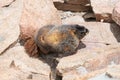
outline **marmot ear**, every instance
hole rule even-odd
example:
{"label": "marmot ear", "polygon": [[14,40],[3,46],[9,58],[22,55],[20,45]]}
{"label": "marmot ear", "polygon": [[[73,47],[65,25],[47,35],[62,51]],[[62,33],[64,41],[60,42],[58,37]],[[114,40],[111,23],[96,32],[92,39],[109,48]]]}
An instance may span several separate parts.
{"label": "marmot ear", "polygon": [[40,39],[37,41],[42,41],[40,42],[45,43],[44,38],[45,37],[41,36],[37,39]]}

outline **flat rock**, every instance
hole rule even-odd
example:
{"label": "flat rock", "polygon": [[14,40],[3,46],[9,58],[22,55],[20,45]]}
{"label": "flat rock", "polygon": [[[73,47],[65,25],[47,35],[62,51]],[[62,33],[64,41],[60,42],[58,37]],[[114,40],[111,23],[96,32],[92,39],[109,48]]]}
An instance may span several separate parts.
{"label": "flat rock", "polygon": [[10,4],[13,2],[15,1],[13,0],[3,0],[5,1],[1,0],[0,1],[0,8],[1,8]]}
{"label": "flat rock", "polygon": [[36,31],[45,25],[52,24],[60,24],[61,22],[61,21],[56,9],[53,4],[52,0],[24,0],[23,4],[24,4],[23,8],[23,12],[22,13],[20,25],[21,33],[21,38],[24,39],[25,39],[34,35]]}
{"label": "flat rock", "polygon": [[85,40],[86,44],[88,41],[89,44],[94,43],[101,44],[102,43],[106,45],[109,44],[115,44],[120,42],[120,38],[119,33],[120,35],[120,30],[119,26],[113,23],[114,24],[110,23],[112,24],[107,23],[97,22],[88,22],[84,23],[79,23],[77,24],[82,25],[89,29],[89,34],[83,39],[83,43]]}
{"label": "flat rock", "polygon": [[63,0],[67,3],[72,4],[78,4],[85,5],[90,4],[89,0]]}
{"label": "flat rock", "polygon": [[[120,72],[120,65],[112,65],[108,66],[104,72],[94,75],[95,76],[88,79],[89,80],[120,80],[120,74],[119,76]],[[86,80],[87,80],[87,79],[86,78]]]}
{"label": "flat rock", "polygon": [[[115,24],[104,23],[96,22],[98,23],[94,22],[90,22],[86,23],[79,23],[79,24],[84,26],[88,28],[90,32],[89,33],[89,34],[85,36],[86,37],[82,39],[82,44],[81,42],[78,50],[75,54],[68,56],[62,58],[58,64],[57,69],[59,73],[57,74],[64,75],[72,71],[72,75],[74,73],[79,73],[80,75],[81,71],[77,70],[82,67],[84,68],[85,72],[88,72],[103,68],[105,67],[112,62],[115,62],[116,64],[120,63],[119,61],[120,57],[120,52],[119,48],[120,46],[119,44],[120,36],[118,36],[118,35],[120,31],[120,27]],[[83,72],[84,74],[84,71]]]}
{"label": "flat rock", "polygon": [[1,76],[1,80],[30,80],[28,79],[33,80],[49,80],[50,71],[50,67],[45,63],[38,59],[32,58],[31,58],[27,55],[23,46],[17,45],[16,46],[8,50],[7,52],[0,56],[0,64],[3,64],[1,65],[0,66],[0,72],[1,70],[0,74],[1,72],[0,78]]}
{"label": "flat rock", "polygon": [[74,72],[74,75],[70,74],[72,75],[69,74],[66,74],[63,78],[63,80],[119,80],[120,78],[120,74],[119,76],[120,72],[120,65],[117,65],[113,64],[115,65],[110,65],[106,67],[103,69],[101,69],[87,73],[82,75],[76,74]]}
{"label": "flat rock", "polygon": [[[63,76],[63,80],[86,80],[90,79],[90,78],[95,76],[99,74],[105,73],[105,69],[103,68],[105,68],[109,65],[114,63],[115,64],[119,64],[120,62],[120,49],[119,51],[120,45],[112,45],[108,47],[104,47],[104,48],[100,50],[100,49],[93,52],[89,50],[89,51],[84,50],[80,50],[74,55],[67,57],[65,57],[61,59],[59,65],[58,63],[57,69],[59,73],[58,72],[59,76],[61,74]],[[119,77],[119,75],[117,75],[113,72],[114,73],[110,73],[110,72],[109,70],[109,74],[112,74],[112,77],[113,75],[115,79],[115,76]],[[95,80],[97,79],[92,79]],[[108,79],[103,79],[106,80]]]}
{"label": "flat rock", "polygon": [[114,66],[109,66],[109,67],[106,72],[106,75],[113,78],[120,79],[120,65],[112,65]]}
{"label": "flat rock", "polygon": [[4,7],[0,8],[0,42],[1,48],[0,49],[0,53],[4,51],[10,44],[17,40],[20,34],[19,25],[20,18],[22,9],[22,0],[16,0],[15,2],[10,4],[8,7]]}
{"label": "flat rock", "polygon": [[95,14],[97,22],[98,21],[104,21],[109,22],[113,22],[112,19],[111,14],[112,16],[113,7],[114,9],[116,2],[117,4],[119,0],[98,0],[100,1],[96,0],[90,0],[92,8]]}
{"label": "flat rock", "polygon": [[53,2],[57,2],[64,3],[64,0],[53,0]]}
{"label": "flat rock", "polygon": [[76,12],[83,11],[91,11],[91,9],[90,5],[86,5],[90,3],[89,2],[88,0],[63,0],[65,1],[60,2],[62,1],[54,1],[54,3],[55,7],[59,10],[70,11],[78,11]]}
{"label": "flat rock", "polygon": [[118,2],[115,6],[114,10],[113,11],[112,18],[119,26],[120,24],[120,2]]}
{"label": "flat rock", "polygon": [[69,24],[74,23],[75,24],[83,22],[85,22],[85,21],[82,16],[76,15],[77,16],[72,16],[62,20],[62,23],[65,24]]}

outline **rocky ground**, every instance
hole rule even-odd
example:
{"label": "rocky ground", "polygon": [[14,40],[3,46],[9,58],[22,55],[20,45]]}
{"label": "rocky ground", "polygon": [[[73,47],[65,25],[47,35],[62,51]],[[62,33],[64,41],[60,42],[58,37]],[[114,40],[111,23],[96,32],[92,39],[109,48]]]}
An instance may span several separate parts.
{"label": "rocky ground", "polygon": [[[0,56],[0,80],[120,80],[120,1],[118,0],[52,0],[4,0],[0,0]],[[82,41],[77,52],[71,55],[61,55],[61,57],[56,57],[55,54],[49,54],[43,57],[43,55],[38,56],[38,52],[34,43],[33,38],[37,31],[42,27],[48,24],[77,24],[82,25],[89,29],[89,33]]]}

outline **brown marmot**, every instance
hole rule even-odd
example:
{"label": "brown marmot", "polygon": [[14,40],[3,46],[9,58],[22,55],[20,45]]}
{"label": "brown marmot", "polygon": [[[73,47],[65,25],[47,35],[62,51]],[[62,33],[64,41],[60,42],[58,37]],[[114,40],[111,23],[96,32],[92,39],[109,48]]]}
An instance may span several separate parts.
{"label": "brown marmot", "polygon": [[68,54],[66,53],[71,53],[75,52],[76,48],[78,47],[79,43],[84,36],[89,32],[88,29],[87,29],[83,26],[78,25],[74,24],[76,25],[49,25],[45,26],[39,30],[35,37],[35,42],[38,46],[41,51],[46,54],[51,52],[52,53],[63,53]]}

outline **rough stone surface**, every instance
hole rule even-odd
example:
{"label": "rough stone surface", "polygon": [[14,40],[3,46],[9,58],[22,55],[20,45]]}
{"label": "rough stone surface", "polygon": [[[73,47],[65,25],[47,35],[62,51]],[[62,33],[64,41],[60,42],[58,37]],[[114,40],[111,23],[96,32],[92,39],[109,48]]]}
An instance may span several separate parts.
{"label": "rough stone surface", "polygon": [[54,1],[54,4],[57,9],[60,10],[69,11],[67,10],[72,11],[90,11],[91,9],[92,8],[88,5],[86,5],[90,3],[89,2],[88,0],[64,0],[64,2],[62,1],[63,2],[58,1]]}
{"label": "rough stone surface", "polygon": [[119,25],[120,25],[120,2],[116,4],[114,9],[113,12],[112,17],[115,22]]}
{"label": "rough stone surface", "polygon": [[109,67],[106,72],[106,75],[110,77],[120,79],[120,65],[112,65],[114,66],[109,66]]}
{"label": "rough stone surface", "polygon": [[1,0],[0,1],[0,8],[8,5],[12,3],[13,2],[15,1],[13,0],[3,0],[5,1]]}
{"label": "rough stone surface", "polygon": [[26,50],[30,56],[37,55],[36,46],[34,42],[34,36],[37,31],[38,30],[42,27],[49,24],[60,24],[61,22],[61,20],[58,14],[56,9],[53,4],[52,0],[24,0],[23,5],[24,5],[23,7],[23,11],[22,13],[20,25],[21,35],[20,34],[21,42],[22,40],[24,44],[25,42],[25,46]]}
{"label": "rough stone surface", "polygon": [[58,17],[57,11],[52,2],[52,0],[24,0],[23,5],[24,3],[23,11],[20,24],[21,32],[21,38],[24,39],[27,37],[27,38],[33,36],[36,31],[37,30],[45,25],[52,24],[60,24],[61,21],[59,15]]}
{"label": "rough stone surface", "polygon": [[66,74],[70,73],[70,75],[74,76],[73,73],[76,73],[80,75],[82,73],[88,73],[88,72],[103,68],[110,64],[112,62],[116,62],[114,63],[119,64],[120,62],[120,49],[119,51],[120,45],[118,45],[120,38],[119,34],[120,30],[119,26],[118,26],[114,24],[95,22],[89,22],[87,23],[80,23],[78,24],[83,25],[88,28],[90,32],[89,33],[85,38],[84,37],[81,44],[80,42],[80,46],[77,52],[74,54],[70,56],[64,57],[61,59],[57,67],[58,73],[58,74],[62,75],[66,75]]}
{"label": "rough stone surface", "polygon": [[[103,69],[101,69],[91,72],[81,75],[76,74],[72,75],[65,75],[67,76],[63,77],[63,80],[69,80],[67,79],[72,80],[120,80],[120,74],[119,76],[120,72],[119,73],[120,69],[120,65],[114,65],[116,64],[112,65],[114,64],[110,65]],[[70,78],[70,76],[74,76],[72,77],[73,79]]]}
{"label": "rough stone surface", "polygon": [[16,46],[8,50],[7,52],[0,56],[0,64],[3,64],[1,65],[0,66],[0,74],[1,72],[0,79],[3,80],[42,80],[46,79],[44,80],[49,80],[50,71],[50,67],[45,63],[41,61],[38,59],[30,58],[26,53],[24,49],[25,48],[17,44]]}
{"label": "rough stone surface", "polygon": [[75,16],[72,16],[63,20],[62,21],[63,24],[69,24],[74,23],[75,24],[83,22],[85,22],[85,21],[82,16],[77,16],[79,15]]}
{"label": "rough stone surface", "polygon": [[[57,67],[58,70],[61,74],[62,72],[63,80],[87,80],[89,80],[85,78],[89,78],[98,74],[98,73],[105,72],[104,70],[98,71],[95,70],[99,70],[103,68],[104,68],[113,63],[116,64],[120,64],[120,49],[119,51],[120,45],[114,46],[112,45],[108,47],[104,47],[104,48],[100,50],[100,49],[95,51],[95,49],[92,53],[91,51],[92,50],[90,50],[86,52],[86,50],[79,50],[75,55],[67,57],[64,57],[64,58],[60,60],[60,62]],[[97,72],[93,73],[91,72],[95,71]],[[70,77],[71,76],[73,77]]]}
{"label": "rough stone surface", "polygon": [[53,0],[53,2],[57,2],[64,3],[64,0]]}
{"label": "rough stone surface", "polygon": [[89,0],[63,0],[67,3],[72,4],[78,4],[85,5],[90,4]]}
{"label": "rough stone surface", "polygon": [[96,43],[101,44],[99,43],[108,44],[115,44],[119,42],[120,42],[120,37],[119,33],[120,35],[120,30],[119,26],[113,23],[114,24],[110,23],[112,24],[107,23],[97,22],[88,22],[84,23],[79,23],[77,24],[82,25],[89,29],[90,32],[89,33],[83,40],[84,41],[88,42],[87,41],[89,42],[87,43],[93,43],[91,42]]}
{"label": "rough stone surface", "polygon": [[120,0],[98,0],[100,1],[96,0],[90,0],[92,8],[95,14],[97,22],[98,21],[104,21],[109,22],[113,22],[112,17],[111,17],[113,9],[115,6],[115,4]]}
{"label": "rough stone surface", "polygon": [[10,4],[8,7],[4,7],[0,8],[0,47],[1,45],[0,49],[0,53],[4,51],[9,45],[18,39],[20,33],[19,28],[19,23],[21,14],[22,6],[22,0],[16,0],[15,2]]}

